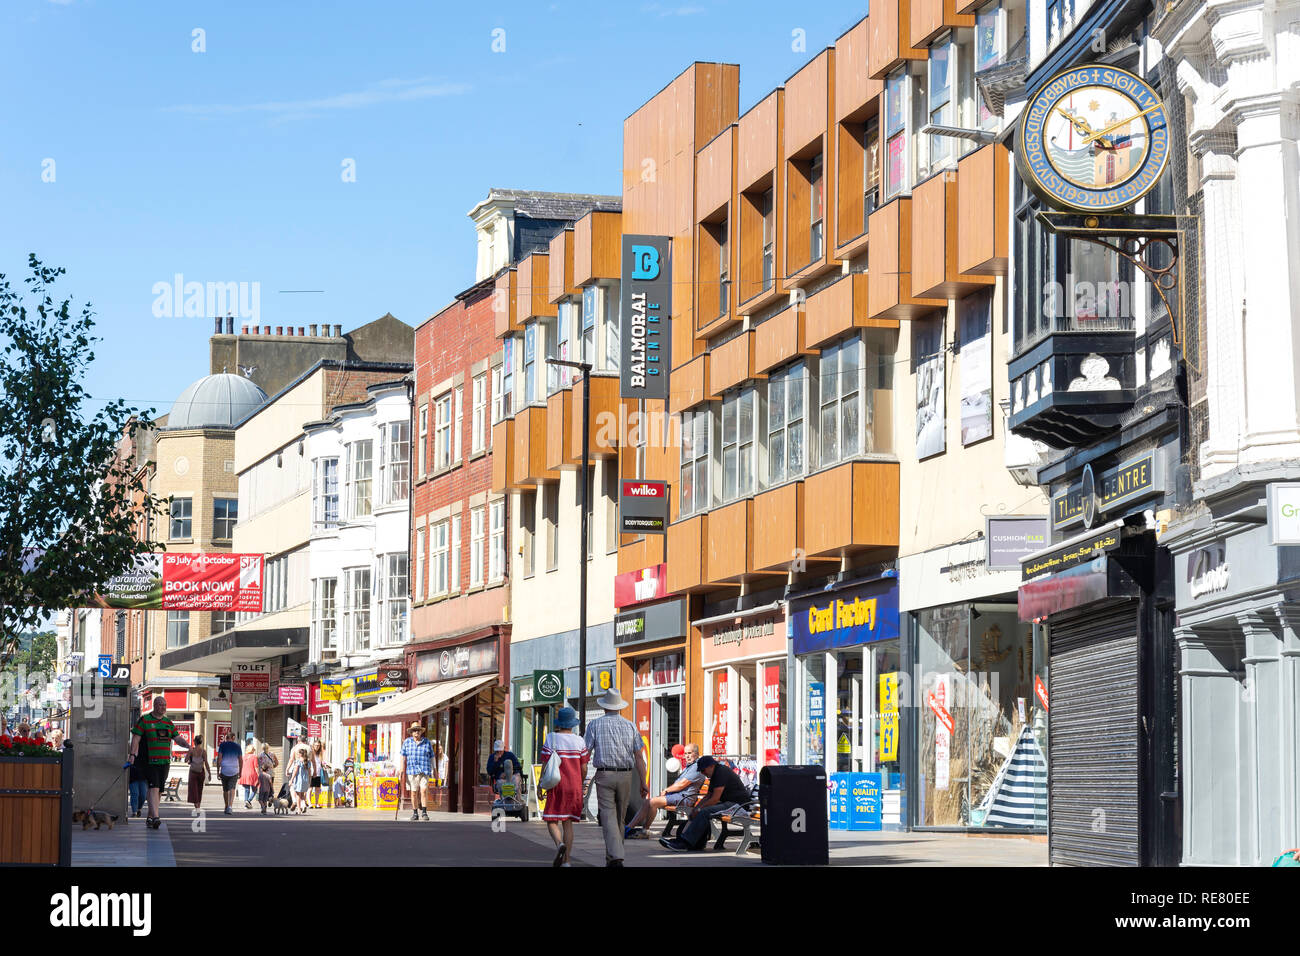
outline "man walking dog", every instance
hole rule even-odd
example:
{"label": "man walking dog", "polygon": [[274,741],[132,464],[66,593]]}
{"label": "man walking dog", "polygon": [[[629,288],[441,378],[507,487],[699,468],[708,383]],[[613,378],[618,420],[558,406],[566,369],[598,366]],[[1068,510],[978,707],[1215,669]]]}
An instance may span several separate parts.
{"label": "man walking dog", "polygon": [[178,738],[178,731],[174,724],[166,715],[167,706],[165,698],[161,694],[154,696],[150,713],[141,715],[131,730],[132,744],[127,761],[134,760],[143,740],[147,760],[145,771],[147,777],[149,813],[146,824],[153,829],[160,828],[159,804],[161,792],[165,786],[171,759],[172,742]]}

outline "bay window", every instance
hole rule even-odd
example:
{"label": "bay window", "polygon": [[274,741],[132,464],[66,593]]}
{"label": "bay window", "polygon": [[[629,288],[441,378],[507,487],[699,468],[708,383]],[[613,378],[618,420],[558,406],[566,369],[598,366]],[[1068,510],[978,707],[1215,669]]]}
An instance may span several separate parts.
{"label": "bay window", "polygon": [[337,650],[337,577],[313,579],[312,619],[311,637],[316,653]]}
{"label": "bay window", "polygon": [[506,559],[506,501],[502,499],[490,503],[490,527],[488,581],[494,583],[503,579],[505,575]]}
{"label": "bay window", "polygon": [[481,587],[484,582],[484,558],[486,510],[482,506],[471,510],[470,586],[470,588]]}
{"label": "bay window", "polygon": [[900,69],[886,79],[885,90],[885,197],[887,201],[907,189],[908,149],[908,109],[907,100],[908,84],[906,70]]}
{"label": "bay window", "polygon": [[371,642],[371,568],[344,568],[345,587],[344,592],[344,638],[347,653],[356,653],[369,650]]}
{"label": "bay window", "polygon": [[531,405],[538,397],[536,385],[536,365],[537,323],[533,322],[525,326],[524,341],[523,368],[524,390],[524,405]]}
{"label": "bay window", "polygon": [[408,604],[407,596],[408,556],[401,552],[378,556],[380,575],[377,599],[382,617],[380,632],[382,643],[389,644],[405,643],[407,630]]}
{"label": "bay window", "polygon": [[759,208],[762,224],[762,291],[767,291],[772,287],[775,273],[774,259],[775,243],[775,227],[774,194],[773,189],[769,188],[761,196]]}
{"label": "bay window", "polygon": [[423,600],[425,595],[426,534],[425,528],[419,528],[416,533],[415,557],[416,565],[414,588],[414,596],[417,601]]}
{"label": "bay window", "polygon": [[380,425],[380,483],[382,502],[387,505],[403,502],[407,499],[409,491],[410,424],[406,421],[396,421]]}
{"label": "bay window", "polygon": [[449,392],[435,400],[434,468],[435,472],[450,468],[452,457],[453,394]]}
{"label": "bay window", "polygon": [[879,125],[878,119],[874,118],[866,124],[863,135],[864,155],[863,169],[864,173],[863,232],[869,231],[869,218],[878,206],[880,197],[880,158]]}
{"label": "bay window", "polygon": [[347,444],[348,466],[346,476],[350,518],[368,517],[372,512],[373,456],[373,440],[368,439]]}
{"label": "bay window", "polygon": [[615,281],[610,285],[601,287],[601,295],[603,299],[603,305],[605,353],[605,371],[617,372],[620,365],[620,332],[621,296],[619,283]]}
{"label": "bay window", "polygon": [[514,409],[515,337],[507,336],[503,342],[503,362],[501,368],[501,383],[499,391],[500,405],[500,414],[498,420],[513,415]]}
{"label": "bay window", "polygon": [[449,523],[445,520],[432,525],[430,542],[431,558],[429,593],[430,597],[440,597],[445,595],[448,590],[449,539]]}
{"label": "bay window", "polygon": [[337,526],[339,518],[338,457],[314,459],[313,464],[313,521],[317,528],[333,528]]}
{"label": "bay window", "polygon": [[789,479],[800,477],[806,473],[806,391],[808,384],[807,364],[800,362],[770,374],[767,387],[767,436],[768,486],[775,486]]}
{"label": "bay window", "polygon": [[810,245],[810,263],[816,263],[824,257],[824,155],[820,153],[813,157],[809,167]]}
{"label": "bay window", "polygon": [[863,445],[862,436],[863,425],[862,402],[863,340],[855,336],[822,350],[819,370],[818,463],[822,468],[859,455]]}
{"label": "bay window", "polygon": [[581,303],[574,306],[581,314],[581,361],[594,364],[596,357],[597,294],[596,286],[589,286],[583,290],[583,295]]}
{"label": "bay window", "polygon": [[756,423],[758,419],[758,390],[750,387],[734,391],[725,396],[722,405],[722,501],[728,502],[754,494],[757,445],[755,441]]}
{"label": "bay window", "polygon": [[485,441],[487,405],[487,380],[486,375],[480,374],[472,379],[472,407],[471,450],[474,454],[482,451],[486,448]]}
{"label": "bay window", "polygon": [[711,508],[710,479],[711,461],[710,450],[714,415],[708,405],[698,409],[682,413],[680,504],[679,511],[682,516],[706,512]]}
{"label": "bay window", "polygon": [[[931,45],[929,53],[929,90],[928,121],[930,125],[947,126],[956,126],[954,99],[955,47],[950,33]],[[918,171],[918,180],[928,172],[938,170],[953,154],[953,139],[945,135],[931,134],[929,138],[929,163],[926,172]]]}

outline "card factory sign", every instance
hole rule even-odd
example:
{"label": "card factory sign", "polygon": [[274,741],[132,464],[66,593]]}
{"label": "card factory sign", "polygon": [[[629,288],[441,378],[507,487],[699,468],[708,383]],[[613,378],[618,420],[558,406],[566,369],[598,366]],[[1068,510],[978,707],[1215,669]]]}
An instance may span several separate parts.
{"label": "card factory sign", "polygon": [[672,304],[671,239],[663,236],[624,235],[622,239],[620,333],[621,362],[620,367],[620,397],[642,399],[667,399],[669,374],[671,364],[669,327]]}
{"label": "card factory sign", "polygon": [[1090,465],[1085,467],[1082,480],[1052,498],[1052,528],[1058,530],[1078,525],[1089,528],[1097,517],[1117,507],[1164,493],[1164,482],[1160,460],[1152,452],[1140,457],[1095,475]]}
{"label": "card factory sign", "polygon": [[898,585],[893,579],[868,583],[856,588],[847,588],[837,593],[791,602],[790,623],[795,655],[857,645],[899,637]]}

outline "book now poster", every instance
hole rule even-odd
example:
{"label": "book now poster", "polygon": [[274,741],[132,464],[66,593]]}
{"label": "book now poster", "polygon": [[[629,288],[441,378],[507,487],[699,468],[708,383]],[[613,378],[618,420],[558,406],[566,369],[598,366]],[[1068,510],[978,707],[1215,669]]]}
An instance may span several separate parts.
{"label": "book now poster", "polygon": [[90,606],[114,609],[141,609],[256,612],[262,611],[263,554],[155,553],[137,556],[135,569],[111,578],[94,598]]}

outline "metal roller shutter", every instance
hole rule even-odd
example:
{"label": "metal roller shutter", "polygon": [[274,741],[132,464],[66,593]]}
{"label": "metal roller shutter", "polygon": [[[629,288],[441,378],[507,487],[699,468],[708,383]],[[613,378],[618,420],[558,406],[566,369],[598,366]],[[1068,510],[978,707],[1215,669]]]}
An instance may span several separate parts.
{"label": "metal roller shutter", "polygon": [[1137,601],[1118,601],[1081,615],[1053,616],[1050,622],[1049,821],[1050,862],[1055,865],[1139,865],[1139,678]]}

